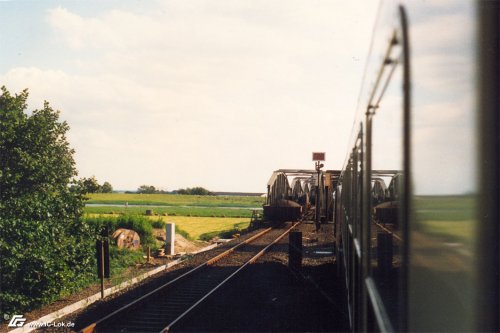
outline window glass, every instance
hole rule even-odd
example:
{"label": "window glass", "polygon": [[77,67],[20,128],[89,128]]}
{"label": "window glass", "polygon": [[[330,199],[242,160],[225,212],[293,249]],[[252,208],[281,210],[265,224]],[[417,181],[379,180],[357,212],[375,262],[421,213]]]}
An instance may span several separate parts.
{"label": "window glass", "polygon": [[396,330],[399,324],[398,320],[401,316],[400,312],[402,308],[399,290],[402,271],[402,251],[403,241],[401,216],[403,183],[403,130],[402,71],[402,67],[400,63],[401,47],[397,44],[392,50],[390,58],[394,63],[385,65],[383,83],[388,82],[387,89],[371,119],[372,128],[371,179],[371,191],[370,234],[371,258],[370,269],[376,285],[392,324]]}
{"label": "window glass", "polygon": [[472,316],[474,312],[474,296],[477,292],[474,282],[473,275],[478,259],[475,255],[474,247],[476,218],[476,160],[476,125],[475,116],[477,112],[474,99],[476,77],[475,72],[475,1],[452,1],[446,2],[408,3],[408,11],[411,15],[411,41],[413,64],[413,102],[412,123],[413,159],[412,163],[414,194],[413,206],[415,219],[411,221],[410,311],[413,315],[410,319],[410,329],[417,331],[435,330],[440,331],[474,331]]}

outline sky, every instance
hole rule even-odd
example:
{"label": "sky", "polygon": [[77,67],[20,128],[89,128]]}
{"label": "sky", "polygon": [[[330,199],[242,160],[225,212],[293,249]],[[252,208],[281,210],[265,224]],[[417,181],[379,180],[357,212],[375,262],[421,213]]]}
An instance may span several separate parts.
{"label": "sky", "polygon": [[354,120],[363,73],[379,1],[218,0],[214,1],[192,0],[146,1],[132,0],[110,1],[14,1],[0,1],[0,83],[13,93],[29,88],[29,110],[41,108],[46,99],[70,127],[68,139],[75,152],[74,156],[80,177],[95,176],[100,183],[108,180],[116,190],[134,190],[144,183],[169,191],[181,188],[201,186],[213,191],[265,192],[268,179],[275,169],[313,169],[312,152],[326,152],[325,169],[340,169],[344,161]]}

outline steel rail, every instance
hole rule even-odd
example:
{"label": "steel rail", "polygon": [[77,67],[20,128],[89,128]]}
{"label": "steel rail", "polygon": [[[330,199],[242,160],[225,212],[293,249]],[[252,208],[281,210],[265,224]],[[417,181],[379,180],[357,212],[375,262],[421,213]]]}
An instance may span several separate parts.
{"label": "steel rail", "polygon": [[161,331],[161,333],[168,333],[172,327],[186,316],[217,290],[225,284],[232,278],[241,271],[247,266],[254,263],[259,258],[263,255],[274,245],[278,242],[301,222],[296,222],[290,227],[282,234],[273,241],[249,260],[210,291],[193,305],[178,317],[174,320]]}
{"label": "steel rail", "polygon": [[97,326],[137,304],[138,304],[151,296],[156,294],[167,287],[184,278],[191,275],[204,267],[211,265],[233,252],[238,248],[251,242],[267,233],[273,229],[270,227],[249,238],[242,242],[241,242],[220,254],[213,258],[197,266],[191,270],[181,275],[161,286],[148,293],[120,308],[116,310],[104,317],[80,330],[79,333],[93,333]]}

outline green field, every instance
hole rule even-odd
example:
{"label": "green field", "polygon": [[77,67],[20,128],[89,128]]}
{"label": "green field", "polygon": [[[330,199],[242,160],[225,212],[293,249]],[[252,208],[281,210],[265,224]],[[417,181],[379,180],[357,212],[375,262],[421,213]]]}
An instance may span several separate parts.
{"label": "green field", "polygon": [[204,217],[219,217],[250,218],[254,209],[261,209],[264,199],[260,197],[238,196],[208,196],[186,195],[160,194],[126,194],[112,193],[110,194],[88,194],[89,200],[85,203],[90,204],[85,207],[85,213],[92,214],[129,214],[144,215],[147,210],[152,210],[154,214],[158,215],[179,216]]}
{"label": "green field", "polygon": [[431,235],[436,236],[445,241],[452,242],[457,242],[465,244],[470,245],[475,231],[474,228],[473,220],[449,221],[444,222],[440,221],[427,220],[421,222],[421,226],[426,233]]}
{"label": "green field", "polygon": [[413,229],[423,231],[428,234],[448,242],[457,242],[469,245],[471,244],[475,231],[476,211],[476,204],[473,196],[422,196],[416,198],[413,203],[416,219]]}
{"label": "green field", "polygon": [[475,206],[474,197],[470,196],[417,196],[413,203],[416,212],[419,219],[424,220],[428,219],[445,221],[460,220],[469,220],[474,218]]}
{"label": "green field", "polygon": [[221,208],[213,207],[209,208],[189,207],[172,207],[166,206],[160,207],[156,206],[152,207],[140,206],[136,207],[130,206],[127,207],[123,206],[117,207],[119,206],[87,206],[85,209],[85,213],[92,214],[123,214],[144,215],[147,210],[152,210],[154,214],[158,215],[181,216],[215,217],[241,217],[250,218],[252,215],[252,209],[248,208]]}
{"label": "green field", "polygon": [[128,203],[130,205],[147,205],[170,206],[192,206],[215,207],[244,207],[248,208],[257,207],[261,207],[265,199],[260,197],[250,196],[207,196],[187,195],[165,194],[142,194],[106,193],[97,193],[95,194],[88,194],[89,199],[86,203],[93,204],[107,204],[124,205]]}

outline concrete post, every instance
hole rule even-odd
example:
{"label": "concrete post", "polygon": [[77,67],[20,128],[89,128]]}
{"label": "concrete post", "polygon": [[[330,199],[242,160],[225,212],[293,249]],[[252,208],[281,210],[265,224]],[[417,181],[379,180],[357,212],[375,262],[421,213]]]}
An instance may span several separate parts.
{"label": "concrete post", "polygon": [[174,255],[175,253],[174,242],[175,244],[175,223],[167,223],[166,226],[166,233],[165,254],[168,255]]}

